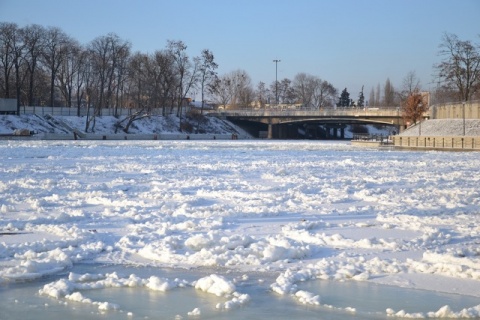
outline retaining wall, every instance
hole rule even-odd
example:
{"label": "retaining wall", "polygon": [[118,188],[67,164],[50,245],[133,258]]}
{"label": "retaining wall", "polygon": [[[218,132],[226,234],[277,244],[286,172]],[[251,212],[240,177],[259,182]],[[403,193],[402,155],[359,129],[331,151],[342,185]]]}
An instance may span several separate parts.
{"label": "retaining wall", "polygon": [[464,104],[460,102],[435,105],[430,107],[431,118],[434,119],[480,119],[480,101],[468,101]]}
{"label": "retaining wall", "polygon": [[395,147],[404,148],[424,149],[447,150],[473,150],[480,151],[480,137],[466,136],[392,136],[391,138],[393,141]]}
{"label": "retaining wall", "polygon": [[[176,134],[115,134],[94,134],[90,133],[79,135],[74,133],[70,134],[58,134],[47,133],[43,134],[36,135],[36,139],[47,140],[217,140],[227,140],[232,139],[232,134],[186,134],[182,133]],[[239,137],[244,139],[247,137]]]}

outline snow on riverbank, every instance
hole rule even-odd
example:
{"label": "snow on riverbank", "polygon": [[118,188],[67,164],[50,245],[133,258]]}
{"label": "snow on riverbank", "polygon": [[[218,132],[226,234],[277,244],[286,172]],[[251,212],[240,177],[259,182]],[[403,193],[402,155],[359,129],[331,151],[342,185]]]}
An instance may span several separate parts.
{"label": "snow on riverbank", "polygon": [[[0,134],[11,134],[16,130],[26,129],[36,133],[73,134],[73,130],[80,132],[85,132],[87,118],[74,116],[55,116],[23,115],[18,116],[12,115],[0,115]],[[154,134],[161,133],[168,134],[181,132],[179,117],[173,116],[153,116],[136,120],[129,129],[128,134]],[[232,123],[213,117],[206,117],[199,121],[190,120],[193,130],[200,133],[221,134],[228,134],[237,133],[245,136],[249,136],[245,131]],[[88,133],[107,134],[124,133],[121,128],[117,128],[117,124],[121,119],[111,116],[101,116],[95,118],[95,127],[90,123]],[[187,122],[184,118],[182,121]]]}
{"label": "snow on riverbank", "polygon": [[[404,287],[439,291],[480,297],[480,159],[477,153],[407,152],[358,149],[347,144],[304,141],[97,141],[0,141],[0,284],[20,280],[34,281],[44,276],[67,271],[78,262],[99,262],[181,268],[212,268],[218,270],[278,274],[277,279],[269,286],[275,294],[292,295],[301,303],[317,305],[322,303],[321,294],[297,289],[300,282],[316,279],[329,279],[339,281],[367,281]],[[187,284],[203,291],[227,297],[228,301],[219,308],[248,304],[249,297],[237,292],[234,284],[228,275],[216,274],[191,284],[181,280],[122,278],[105,283],[112,275],[74,275],[45,286],[40,292],[51,297],[94,303],[81,293],[82,276],[95,289],[117,284],[143,286],[153,290],[165,290]],[[445,309],[443,314],[480,316],[479,306],[473,306],[467,311]],[[387,310],[386,314],[408,316],[416,311]],[[99,308],[116,310],[114,305],[98,301]],[[201,312],[191,307],[192,315]]]}
{"label": "snow on riverbank", "polygon": [[[435,119],[431,120],[427,120],[423,122],[409,128],[399,135],[406,136],[420,136],[418,135],[427,136],[460,136],[464,135],[463,130],[463,119]],[[480,119],[465,119],[465,136],[480,136]]]}

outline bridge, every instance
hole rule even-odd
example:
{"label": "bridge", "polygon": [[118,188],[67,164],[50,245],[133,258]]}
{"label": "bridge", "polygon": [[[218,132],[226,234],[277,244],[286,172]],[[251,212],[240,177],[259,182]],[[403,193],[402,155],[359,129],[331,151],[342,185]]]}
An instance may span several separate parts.
{"label": "bridge", "polygon": [[209,113],[209,115],[215,116],[246,126],[255,127],[267,138],[299,138],[299,133],[305,132],[303,138],[317,138],[321,136],[328,139],[335,138],[344,138],[345,134],[345,129],[348,124],[367,124],[388,125],[396,128],[398,133],[406,124],[398,107],[377,107],[375,108],[333,108],[312,110],[304,109],[275,108],[263,109],[245,109],[217,111]]}

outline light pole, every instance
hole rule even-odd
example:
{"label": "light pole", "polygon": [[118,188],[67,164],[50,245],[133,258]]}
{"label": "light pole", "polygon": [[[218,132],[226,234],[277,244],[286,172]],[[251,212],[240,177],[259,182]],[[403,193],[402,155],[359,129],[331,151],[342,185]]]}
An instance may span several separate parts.
{"label": "light pole", "polygon": [[464,100],[462,104],[463,108],[462,112],[463,114],[463,136],[465,136],[465,103],[466,103]]}
{"label": "light pole", "polygon": [[423,111],[422,106],[423,108],[423,103],[421,103],[417,106],[419,106],[421,111],[420,115],[419,128],[419,136],[421,136],[421,125],[423,118]]}
{"label": "light pole", "polygon": [[275,87],[276,101],[277,106],[278,104],[278,82],[277,78],[278,70],[278,62],[282,61],[280,60],[276,59],[272,61],[275,62],[276,66],[276,78]]}

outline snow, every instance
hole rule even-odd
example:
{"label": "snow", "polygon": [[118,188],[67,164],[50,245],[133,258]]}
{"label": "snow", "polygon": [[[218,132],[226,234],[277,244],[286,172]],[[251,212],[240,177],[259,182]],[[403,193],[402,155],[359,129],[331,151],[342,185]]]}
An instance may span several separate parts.
{"label": "snow", "polygon": [[[12,134],[17,130],[27,129],[39,136],[43,134],[73,134],[74,131],[81,133],[86,133],[85,129],[87,117],[67,116],[35,115],[28,114],[19,116],[11,115],[0,115],[0,134]],[[181,133],[179,118],[173,115],[167,116],[153,116],[136,120],[128,130],[128,134],[176,134]],[[207,116],[203,121],[190,120],[182,119],[182,123],[187,121],[192,124],[194,130],[200,133],[219,134],[226,134],[230,135],[234,133],[243,137],[251,137],[244,130],[230,122]],[[95,124],[94,129],[91,124],[87,133],[102,134],[125,134],[122,130],[117,128],[116,124],[123,119],[112,116],[100,116],[95,118]]]}
{"label": "snow", "polygon": [[[0,140],[0,284],[37,280],[49,275],[61,275],[80,262],[183,268],[208,268],[217,272],[193,281],[157,277],[121,276],[115,273],[99,274],[70,274],[43,286],[38,292],[43,296],[93,305],[102,311],[118,310],[122,307],[110,301],[96,301],[88,296],[89,290],[129,287],[165,292],[187,287],[225,298],[225,302],[216,304],[216,309],[230,309],[248,304],[252,297],[239,291],[228,271],[242,272],[247,279],[250,273],[276,275],[276,279],[268,285],[274,294],[290,295],[301,304],[322,305],[321,294],[298,289],[298,283],[312,280],[361,281],[480,297],[480,159],[477,153],[383,151],[357,148],[346,142],[281,141],[59,141]],[[394,310],[385,304],[385,315],[394,317],[480,317],[480,304],[460,311],[447,306],[425,313],[409,310]],[[195,317],[203,314],[197,306],[190,306],[188,316]],[[355,307],[344,310],[355,314]]]}
{"label": "snow", "polygon": [[[420,124],[415,125],[410,127],[399,135],[403,136],[418,136],[419,134],[423,136],[463,136],[463,119],[432,119],[424,121]],[[480,119],[465,119],[465,136],[480,136]]]}

